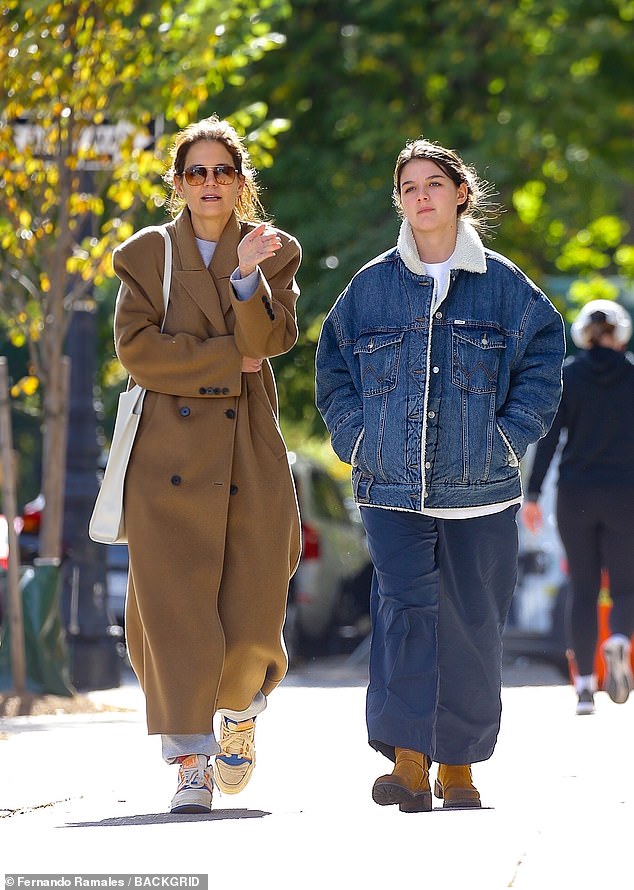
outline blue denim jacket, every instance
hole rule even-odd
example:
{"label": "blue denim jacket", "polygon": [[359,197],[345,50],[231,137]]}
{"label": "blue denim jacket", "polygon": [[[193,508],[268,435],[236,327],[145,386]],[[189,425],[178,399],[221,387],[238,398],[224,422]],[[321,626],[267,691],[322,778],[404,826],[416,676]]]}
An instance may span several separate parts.
{"label": "blue denim jacket", "polygon": [[544,294],[508,259],[485,248],[471,225],[460,221],[447,296],[434,306],[434,284],[417,257],[408,223],[403,223],[398,245],[370,262],[356,274],[325,318],[316,355],[316,400],[339,458],[353,465],[352,480],[356,503],[415,511],[481,507],[507,502],[522,496],[519,463],[529,445],[547,433],[561,397],[561,373],[565,350],[562,318]]}

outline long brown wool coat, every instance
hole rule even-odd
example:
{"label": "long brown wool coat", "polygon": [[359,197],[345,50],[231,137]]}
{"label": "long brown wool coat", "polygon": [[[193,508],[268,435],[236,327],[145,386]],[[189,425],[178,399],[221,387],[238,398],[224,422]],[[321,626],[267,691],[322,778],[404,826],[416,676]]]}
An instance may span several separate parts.
{"label": "long brown wool coat", "polygon": [[279,429],[275,382],[269,362],[264,360],[261,373],[241,373],[241,357],[267,358],[289,351],[297,339],[295,305],[299,292],[295,280],[301,253],[298,241],[280,231],[283,246],[276,256],[261,263],[260,285],[248,302],[236,300],[229,278],[237,264],[237,244],[253,225],[232,218],[225,228],[208,269],[201,258],[187,209],[167,225],[174,246],[170,304],[161,334],[164,240],[158,227],[143,229],[114,251],[113,264],[121,283],[115,311],[115,344],[118,357],[133,379],[148,390],[126,478],[125,511],[130,560],[125,632],[131,661],[146,697],[148,732],[172,734],[209,732],[217,708],[245,709],[259,690],[268,695],[285,675],[287,660],[281,636],[289,581],[300,555],[299,513],[285,445]]}

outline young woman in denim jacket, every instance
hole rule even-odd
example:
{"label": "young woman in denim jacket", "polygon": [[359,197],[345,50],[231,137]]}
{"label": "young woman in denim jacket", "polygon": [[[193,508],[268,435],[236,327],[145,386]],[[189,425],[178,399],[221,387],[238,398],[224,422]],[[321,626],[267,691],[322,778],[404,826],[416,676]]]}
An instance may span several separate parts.
{"label": "young woman in denim jacket", "polygon": [[565,344],[561,317],[543,293],[510,260],[484,247],[474,220],[484,189],[476,174],[455,152],[421,138],[406,145],[396,160],[393,199],[402,221],[397,245],[368,263],[354,276],[325,319],[317,350],[316,400],[339,458],[351,464],[354,495],[360,507],[374,568],[371,596],[372,635],[366,717],[370,745],[396,763],[392,773],[377,778],[372,791],[374,802],[412,812],[431,810],[430,762],[439,763],[434,790],[447,807],[480,807],[480,795],[473,782],[470,764],[490,758],[500,727],[501,635],[516,582],[517,556],[516,514],[522,498],[519,463],[528,445],[546,434],[559,404]]}

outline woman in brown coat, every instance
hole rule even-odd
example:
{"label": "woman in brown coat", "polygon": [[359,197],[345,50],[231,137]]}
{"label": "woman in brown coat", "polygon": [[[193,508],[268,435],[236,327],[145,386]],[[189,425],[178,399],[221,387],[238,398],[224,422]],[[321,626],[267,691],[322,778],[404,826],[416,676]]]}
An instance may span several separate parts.
{"label": "woman in brown coat", "polygon": [[[187,128],[176,139],[166,180],[173,187],[173,207],[181,212],[166,226],[174,248],[171,293],[164,326],[162,288],[164,241],[159,227],[144,228],[115,250],[112,263],[121,283],[115,313],[116,354],[132,379],[148,390],[126,478],[125,507],[130,563],[125,631],[130,658],[146,698],[148,733],[162,735],[163,758],[180,764],[178,789],[171,805],[172,812],[209,812],[214,775],[219,788],[233,794],[247,784],[255,763],[254,721],[288,667],[282,635],[289,580],[300,557],[299,513],[285,445],[279,428],[276,388],[269,358],[292,349],[297,337],[295,305],[299,293],[295,278],[302,254],[296,239],[265,222],[248,153],[234,129],[214,116]],[[216,742],[213,720],[219,714],[220,736]]]}

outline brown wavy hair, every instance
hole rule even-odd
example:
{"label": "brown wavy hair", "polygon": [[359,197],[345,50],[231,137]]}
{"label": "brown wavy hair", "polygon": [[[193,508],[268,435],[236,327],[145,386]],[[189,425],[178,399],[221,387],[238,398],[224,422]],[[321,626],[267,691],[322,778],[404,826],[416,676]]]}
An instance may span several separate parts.
{"label": "brown wavy hair", "polygon": [[190,125],[178,133],[171,150],[172,164],[163,177],[170,189],[168,208],[172,216],[176,216],[185,203],[174,187],[174,177],[183,175],[186,155],[190,147],[201,141],[213,141],[220,142],[230,154],[239,175],[244,176],[244,186],[236,202],[236,213],[239,219],[250,222],[261,222],[268,218],[260,199],[256,172],[251,163],[250,157],[242,139],[231,124],[214,115]]}
{"label": "brown wavy hair", "polygon": [[400,195],[400,185],[402,170],[409,161],[416,159],[429,160],[434,163],[458,186],[464,183],[467,187],[467,197],[463,203],[457,207],[457,215],[470,222],[479,229],[485,229],[487,221],[499,212],[500,207],[489,200],[496,191],[493,186],[479,177],[474,167],[467,165],[455,151],[444,147],[438,143],[426,139],[422,136],[412,141],[408,142],[398,155],[394,169],[392,201],[400,217],[404,217]]}

